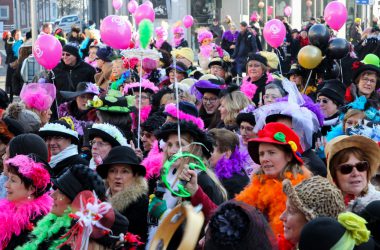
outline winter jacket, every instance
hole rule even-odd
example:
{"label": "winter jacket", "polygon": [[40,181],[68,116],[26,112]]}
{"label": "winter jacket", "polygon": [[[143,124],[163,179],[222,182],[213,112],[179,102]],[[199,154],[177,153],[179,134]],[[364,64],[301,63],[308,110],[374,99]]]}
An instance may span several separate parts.
{"label": "winter jacket", "polygon": [[52,178],[57,178],[62,174],[64,173],[66,169],[74,165],[78,164],[82,164],[86,166],[90,165],[89,164],[89,162],[83,158],[78,154],[66,158],[61,161],[53,168],[51,168],[50,174]]}
{"label": "winter jacket", "polygon": [[246,58],[250,52],[256,53],[257,52],[257,48],[256,39],[252,33],[248,31],[243,32],[245,33],[240,32],[237,39],[234,53],[231,58]]}

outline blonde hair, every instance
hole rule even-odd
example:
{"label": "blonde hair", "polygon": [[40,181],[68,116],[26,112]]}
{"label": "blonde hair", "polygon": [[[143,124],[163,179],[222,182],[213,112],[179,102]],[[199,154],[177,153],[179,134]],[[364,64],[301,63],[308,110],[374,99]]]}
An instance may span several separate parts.
{"label": "blonde hair", "polygon": [[252,103],[244,93],[240,91],[236,91],[227,94],[221,98],[221,101],[224,101],[224,106],[227,110],[227,114],[223,121],[225,125],[236,125],[236,119],[240,111],[242,110],[250,104]]}
{"label": "blonde hair", "polygon": [[343,121],[343,131],[347,130],[345,125],[348,119],[356,115],[361,114],[363,116],[363,120],[365,118],[365,114],[362,110],[354,109],[349,109],[345,115]]}

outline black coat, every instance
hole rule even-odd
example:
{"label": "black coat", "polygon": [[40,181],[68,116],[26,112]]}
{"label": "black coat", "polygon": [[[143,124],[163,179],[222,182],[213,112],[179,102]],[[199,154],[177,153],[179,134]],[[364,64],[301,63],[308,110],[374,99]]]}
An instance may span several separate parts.
{"label": "black coat", "polygon": [[231,178],[225,179],[221,179],[221,181],[224,187],[227,191],[228,195],[228,199],[232,199],[236,196],[235,195],[240,193],[248,184],[250,180],[246,173],[243,170],[242,173],[235,173]]}
{"label": "black coat", "polygon": [[216,205],[219,205],[224,202],[224,200],[222,194],[218,188],[213,180],[208,176],[206,172],[202,171],[198,173],[198,178],[197,180],[199,185],[202,189],[208,196]]}
{"label": "black coat", "polygon": [[189,47],[187,40],[183,39],[182,40],[180,44],[178,44],[180,45],[175,47],[176,49],[184,47]]}
{"label": "black coat", "polygon": [[235,46],[234,55],[233,53],[232,58],[246,58],[250,52],[256,53],[257,51],[257,47],[255,35],[247,30],[244,33],[240,32],[237,39]]}
{"label": "black coat", "polygon": [[308,167],[311,172],[315,175],[320,175],[318,176],[326,177],[327,175],[327,169],[325,164],[322,160],[322,159],[317,156],[315,152],[311,149],[307,149],[302,155],[303,160],[304,158],[305,163]]}
{"label": "black coat", "polygon": [[78,154],[76,155],[71,156],[67,158],[66,158],[60,162],[53,168],[51,169],[50,174],[52,178],[57,178],[62,174],[63,174],[66,169],[71,166],[77,164],[82,164],[88,166],[89,164],[89,162],[83,158]]}

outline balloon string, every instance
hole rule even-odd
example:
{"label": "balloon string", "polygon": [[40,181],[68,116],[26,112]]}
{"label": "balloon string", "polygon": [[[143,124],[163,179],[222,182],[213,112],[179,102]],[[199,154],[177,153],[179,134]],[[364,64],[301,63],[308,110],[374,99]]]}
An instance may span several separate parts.
{"label": "balloon string", "polygon": [[177,113],[177,120],[178,118],[177,127],[177,132],[179,144],[180,150],[179,148],[179,152],[182,152],[181,134],[180,128],[179,103],[179,95],[177,79],[176,61],[176,56],[173,56],[174,75],[174,83],[176,99]]}
{"label": "balloon string", "polygon": [[140,77],[139,86],[139,96],[138,119],[138,133],[137,148],[140,149],[140,142],[141,124],[141,104],[142,84],[142,76],[143,58],[143,53],[141,50],[140,59],[140,66],[139,79]]}
{"label": "balloon string", "polygon": [[279,59],[279,63],[280,73],[282,75],[281,58],[283,60],[282,56],[281,56],[280,52],[276,47],[275,51]]}
{"label": "balloon string", "polygon": [[[55,75],[53,70],[50,70],[50,72],[52,76],[51,79],[54,86],[55,84],[55,80],[54,82],[55,78]],[[59,116],[58,104],[57,99],[56,97],[55,99],[55,107],[56,105],[55,109],[56,107],[57,116]]]}
{"label": "balloon string", "polygon": [[308,77],[305,87],[303,91],[303,93],[304,95],[309,84],[310,80],[313,70],[311,70]]}

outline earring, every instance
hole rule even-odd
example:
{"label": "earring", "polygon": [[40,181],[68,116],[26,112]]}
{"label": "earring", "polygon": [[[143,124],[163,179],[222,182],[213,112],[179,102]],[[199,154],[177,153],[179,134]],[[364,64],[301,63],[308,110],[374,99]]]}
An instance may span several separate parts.
{"label": "earring", "polygon": [[31,198],[30,194],[27,198],[29,201]]}

